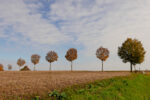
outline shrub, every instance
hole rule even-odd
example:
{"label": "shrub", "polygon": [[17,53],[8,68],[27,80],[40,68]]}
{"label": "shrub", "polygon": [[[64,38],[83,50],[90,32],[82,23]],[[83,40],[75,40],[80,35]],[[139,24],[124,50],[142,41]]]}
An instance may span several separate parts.
{"label": "shrub", "polygon": [[31,100],[40,100],[40,96],[36,96]]}
{"label": "shrub", "polygon": [[29,71],[31,70],[27,67],[29,66],[23,66],[25,67],[20,70],[23,71]]}
{"label": "shrub", "polygon": [[67,97],[66,93],[64,92],[61,93],[56,90],[52,91],[50,94],[49,92],[49,97],[53,98],[57,100],[65,100]]}

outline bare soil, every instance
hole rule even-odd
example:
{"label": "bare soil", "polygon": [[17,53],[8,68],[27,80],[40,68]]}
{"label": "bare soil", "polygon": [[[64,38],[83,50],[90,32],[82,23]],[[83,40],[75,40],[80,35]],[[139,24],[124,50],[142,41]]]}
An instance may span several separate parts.
{"label": "bare soil", "polygon": [[[53,72],[47,71],[30,71],[26,72],[12,71],[3,71],[5,72],[0,72],[0,100],[21,100],[19,99],[25,97],[27,98],[31,98],[31,96],[38,95],[42,96],[55,89],[59,89],[60,90],[73,85],[79,84],[83,84],[89,82],[95,81],[96,80],[100,80],[113,77],[120,76],[126,76],[130,74],[129,72],[103,72],[85,71],[72,71],[74,72],[66,71],[51,71]],[[26,98],[25,100],[27,100]]]}

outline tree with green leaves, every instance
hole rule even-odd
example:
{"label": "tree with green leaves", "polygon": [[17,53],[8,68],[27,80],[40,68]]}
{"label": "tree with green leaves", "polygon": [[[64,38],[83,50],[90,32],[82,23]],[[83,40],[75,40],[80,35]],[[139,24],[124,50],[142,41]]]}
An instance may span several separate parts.
{"label": "tree with green leaves", "polygon": [[140,40],[139,42],[137,39],[128,38],[122,45],[121,47],[118,47],[118,56],[120,56],[120,57],[123,61],[125,63],[130,62],[130,69],[131,73],[133,68],[132,67],[132,66],[137,64],[141,64],[144,60],[145,55],[146,51],[145,51],[143,46]]}

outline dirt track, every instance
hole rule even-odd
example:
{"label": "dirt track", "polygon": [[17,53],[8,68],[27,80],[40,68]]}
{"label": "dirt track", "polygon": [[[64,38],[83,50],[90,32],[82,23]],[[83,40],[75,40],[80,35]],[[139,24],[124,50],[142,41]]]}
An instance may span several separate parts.
{"label": "dirt track", "polygon": [[90,82],[95,80],[99,80],[109,78],[116,76],[125,76],[131,74],[128,72],[90,72],[76,71],[78,72],[60,71],[51,72],[47,71],[22,72],[10,71],[11,72],[6,71],[4,72],[0,72],[0,100],[8,100],[5,98],[11,97],[15,98],[15,96],[18,97],[18,96],[21,97],[26,95],[28,96],[36,94],[36,95],[38,94],[43,95],[47,93],[51,90],[56,89],[61,89],[72,85],[86,83],[86,82]]}

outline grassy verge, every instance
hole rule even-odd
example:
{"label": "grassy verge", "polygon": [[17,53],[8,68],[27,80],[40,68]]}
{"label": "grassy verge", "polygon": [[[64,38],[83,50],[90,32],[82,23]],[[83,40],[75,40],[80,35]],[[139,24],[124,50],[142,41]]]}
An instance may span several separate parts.
{"label": "grassy verge", "polygon": [[[150,100],[150,76],[146,75],[137,74],[133,74],[133,75],[126,77],[120,77],[98,81],[84,85],[77,86],[73,86],[64,90],[60,92],[56,91],[56,90],[50,93],[49,94],[48,96],[40,100]],[[38,100],[39,99],[36,99],[34,100]]]}

